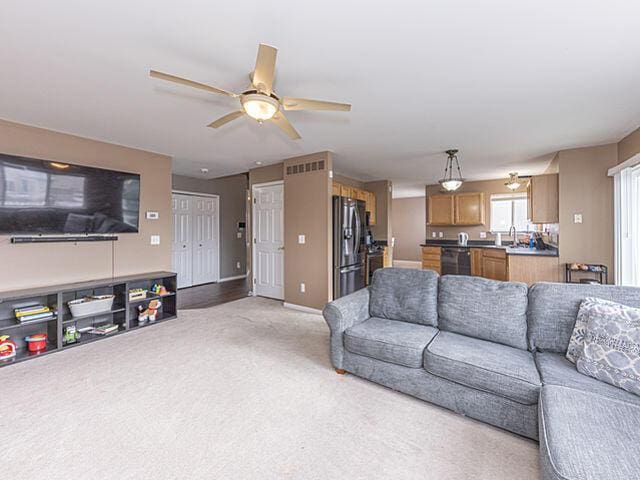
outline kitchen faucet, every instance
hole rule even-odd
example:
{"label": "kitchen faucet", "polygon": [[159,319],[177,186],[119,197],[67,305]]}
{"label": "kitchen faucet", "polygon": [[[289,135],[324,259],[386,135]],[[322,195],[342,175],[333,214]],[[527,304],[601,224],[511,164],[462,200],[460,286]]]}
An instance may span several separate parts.
{"label": "kitchen faucet", "polygon": [[517,237],[517,231],[515,225],[512,225],[509,230],[509,233],[507,234],[511,235],[512,234],[511,232],[513,231],[513,238],[512,247],[514,247],[514,248],[518,246]]}

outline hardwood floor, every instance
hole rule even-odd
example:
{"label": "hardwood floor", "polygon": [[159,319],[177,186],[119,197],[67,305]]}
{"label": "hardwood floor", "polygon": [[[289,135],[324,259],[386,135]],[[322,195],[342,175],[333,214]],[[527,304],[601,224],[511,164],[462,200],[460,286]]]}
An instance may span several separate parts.
{"label": "hardwood floor", "polygon": [[206,308],[220,304],[229,302],[243,298],[247,296],[249,291],[249,279],[239,279],[226,282],[207,284],[178,290],[178,302],[177,306],[178,310],[185,309],[199,309]]}

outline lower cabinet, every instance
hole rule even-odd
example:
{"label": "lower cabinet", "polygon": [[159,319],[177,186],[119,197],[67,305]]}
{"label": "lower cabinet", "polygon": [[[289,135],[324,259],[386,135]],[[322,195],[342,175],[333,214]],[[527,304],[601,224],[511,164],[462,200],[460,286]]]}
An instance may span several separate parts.
{"label": "lower cabinet", "polygon": [[441,274],[441,247],[422,247],[422,269],[428,269],[433,270],[440,274]]}
{"label": "lower cabinet", "polygon": [[483,274],[482,266],[483,260],[483,249],[479,248],[470,248],[471,258],[471,276],[482,276]]}
{"label": "lower cabinet", "polygon": [[503,281],[507,281],[509,278],[507,255],[505,250],[497,249],[485,249],[482,253],[482,276],[486,278]]}

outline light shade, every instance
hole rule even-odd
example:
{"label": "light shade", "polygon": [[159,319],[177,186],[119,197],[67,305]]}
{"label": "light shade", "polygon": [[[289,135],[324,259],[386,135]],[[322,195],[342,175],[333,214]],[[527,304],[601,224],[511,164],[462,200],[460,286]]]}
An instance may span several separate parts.
{"label": "light shade", "polygon": [[241,97],[242,106],[248,116],[261,122],[262,121],[271,119],[279,110],[279,102],[275,99],[269,96],[261,94],[248,94]]}
{"label": "light shade", "polygon": [[448,191],[454,191],[461,187],[463,183],[462,180],[441,180],[440,183],[443,188]]}
{"label": "light shade", "polygon": [[510,190],[514,191],[518,189],[522,184],[519,179],[518,177],[518,173],[510,173],[509,175],[509,179],[505,184]]}

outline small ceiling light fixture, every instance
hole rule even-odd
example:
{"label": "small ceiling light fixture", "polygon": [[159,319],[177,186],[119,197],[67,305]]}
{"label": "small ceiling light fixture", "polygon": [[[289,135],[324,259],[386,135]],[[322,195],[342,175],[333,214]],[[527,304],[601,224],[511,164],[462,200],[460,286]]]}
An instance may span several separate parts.
{"label": "small ceiling light fixture", "polygon": [[[447,191],[454,191],[461,187],[464,181],[461,171],[457,155],[459,149],[450,149],[445,152],[448,156],[446,163],[444,177],[439,182],[442,187]],[[454,168],[454,161],[457,170],[457,174],[455,177],[453,172]]]}
{"label": "small ceiling light fixture", "polygon": [[513,191],[517,190],[522,184],[522,183],[519,178],[517,172],[511,172],[513,173],[509,173],[509,178],[507,182],[505,184],[506,187]]}
{"label": "small ceiling light fixture", "polygon": [[201,168],[200,171],[202,174],[206,174],[209,173],[209,169],[207,168]]}
{"label": "small ceiling light fixture", "polygon": [[280,105],[278,100],[265,94],[257,93],[252,93],[250,94],[242,95],[241,100],[242,106],[247,115],[261,123],[274,117],[274,115],[278,112]]}

